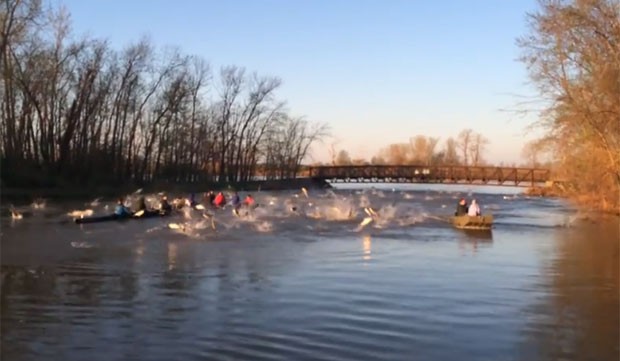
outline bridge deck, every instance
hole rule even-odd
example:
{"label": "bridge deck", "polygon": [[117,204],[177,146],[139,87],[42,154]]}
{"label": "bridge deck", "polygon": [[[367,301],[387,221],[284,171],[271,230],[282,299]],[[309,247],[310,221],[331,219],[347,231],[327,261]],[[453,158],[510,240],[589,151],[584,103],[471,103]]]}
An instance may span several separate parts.
{"label": "bridge deck", "polygon": [[496,167],[488,166],[438,166],[404,165],[399,166],[387,165],[363,165],[361,166],[330,166],[310,167],[309,172],[311,178],[335,182],[388,182],[406,183],[410,182],[425,183],[447,183],[492,184],[518,186],[527,186],[550,181],[550,169],[534,168]]}

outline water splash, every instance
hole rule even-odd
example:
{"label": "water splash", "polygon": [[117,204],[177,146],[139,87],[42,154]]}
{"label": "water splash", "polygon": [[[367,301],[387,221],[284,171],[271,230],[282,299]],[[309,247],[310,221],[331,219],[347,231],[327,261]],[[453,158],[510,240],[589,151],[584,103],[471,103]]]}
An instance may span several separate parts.
{"label": "water splash", "polygon": [[188,207],[185,207],[181,209],[184,219],[192,219],[192,214],[193,210],[192,209]]}
{"label": "water splash", "polygon": [[316,219],[324,219],[330,221],[338,221],[354,219],[358,213],[351,199],[336,199],[332,204],[322,205],[315,205],[310,211],[306,213],[306,216]]}
{"label": "water splash", "polygon": [[273,229],[273,223],[266,221],[261,221],[263,222],[253,224],[255,225],[255,230],[262,233],[271,232]]}
{"label": "water splash", "polygon": [[92,243],[84,241],[73,241],[72,240],[71,245],[73,248],[80,248],[85,249],[92,248],[96,247],[96,245]]}
{"label": "water splash", "polygon": [[40,209],[44,209],[46,206],[46,200],[44,199],[38,198],[40,199],[36,199],[31,205],[32,208],[35,209],[39,210]]}
{"label": "water splash", "polygon": [[73,218],[79,218],[92,216],[94,213],[95,212],[91,209],[87,209],[83,210],[73,210],[67,213],[67,215]]}

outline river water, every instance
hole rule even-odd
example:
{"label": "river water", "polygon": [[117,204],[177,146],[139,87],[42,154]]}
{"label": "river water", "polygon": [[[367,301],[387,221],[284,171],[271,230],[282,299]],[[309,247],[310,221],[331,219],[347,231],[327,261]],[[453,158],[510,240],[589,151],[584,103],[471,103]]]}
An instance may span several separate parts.
{"label": "river water", "polygon": [[[230,209],[214,212],[213,223],[196,210],[160,219],[75,225],[67,212],[90,209],[97,215],[109,212],[112,202],[49,203],[39,207],[22,205],[23,219],[8,218],[7,204],[2,204],[1,237],[1,355],[3,360],[490,360],[619,360],[619,219],[578,220],[574,209],[559,199],[525,197],[517,188],[404,185],[379,185],[326,191],[255,193],[259,206],[253,213],[236,217]],[[477,198],[484,213],[493,213],[496,222],[491,233],[471,233],[452,228],[446,221],[460,196]],[[361,227],[367,205],[378,213],[373,221]]]}

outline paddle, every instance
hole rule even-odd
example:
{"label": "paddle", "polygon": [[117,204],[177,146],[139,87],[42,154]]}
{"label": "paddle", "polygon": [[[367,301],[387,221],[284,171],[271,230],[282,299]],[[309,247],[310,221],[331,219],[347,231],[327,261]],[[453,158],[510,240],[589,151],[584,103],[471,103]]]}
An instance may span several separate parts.
{"label": "paddle", "polygon": [[145,212],[145,210],[140,210],[136,212],[133,215],[133,217],[141,217]]}
{"label": "paddle", "polygon": [[373,221],[372,217],[365,217],[362,222],[356,227],[355,231],[357,232],[361,231],[364,227]]}
{"label": "paddle", "polygon": [[372,217],[372,216],[376,216],[377,214],[371,207],[367,207],[365,208],[364,209],[364,210],[368,215]]}
{"label": "paddle", "polygon": [[366,217],[360,224],[361,228],[362,227],[370,223],[373,219],[370,217]]}

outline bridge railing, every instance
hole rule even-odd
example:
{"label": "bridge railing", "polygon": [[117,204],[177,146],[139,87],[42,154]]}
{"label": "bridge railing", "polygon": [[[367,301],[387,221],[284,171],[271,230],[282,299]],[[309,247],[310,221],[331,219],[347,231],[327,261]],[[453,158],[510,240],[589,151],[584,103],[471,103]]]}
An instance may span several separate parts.
{"label": "bridge railing", "polygon": [[483,183],[494,182],[501,184],[508,182],[518,185],[525,182],[532,183],[542,183],[550,180],[550,173],[549,169],[535,168],[507,167],[479,166],[435,166],[413,165],[360,165],[358,166],[328,166],[310,167],[309,172],[310,177],[328,180],[361,181],[359,180],[382,181],[407,180],[429,182],[457,182],[461,181],[470,182],[479,181]]}

